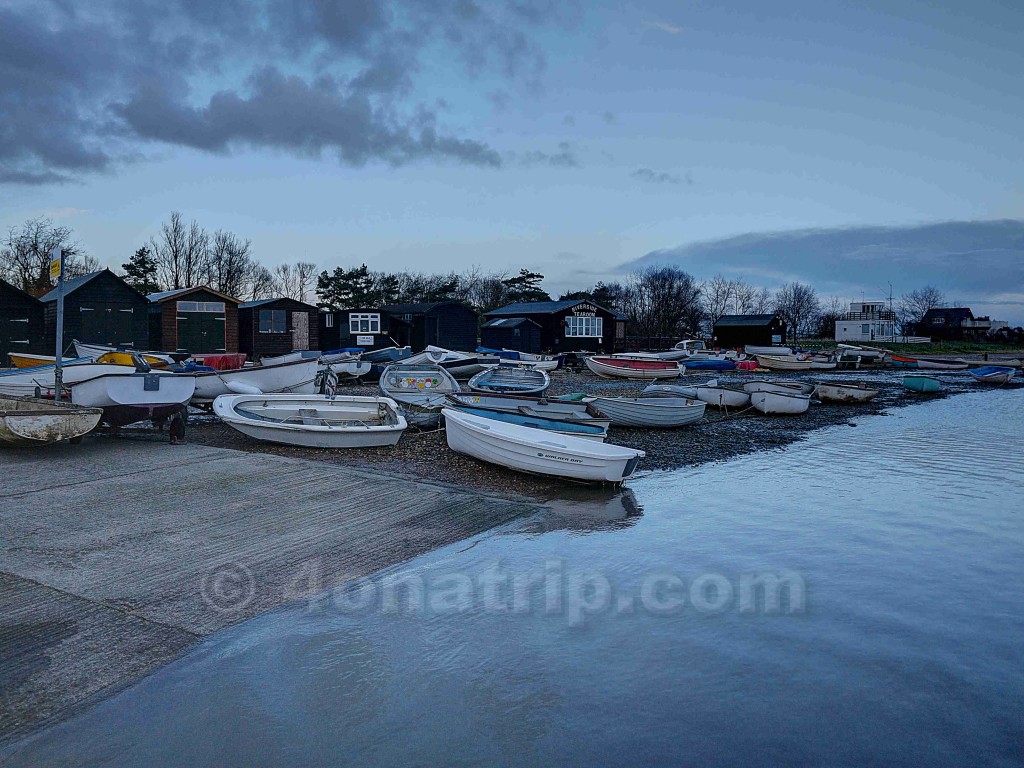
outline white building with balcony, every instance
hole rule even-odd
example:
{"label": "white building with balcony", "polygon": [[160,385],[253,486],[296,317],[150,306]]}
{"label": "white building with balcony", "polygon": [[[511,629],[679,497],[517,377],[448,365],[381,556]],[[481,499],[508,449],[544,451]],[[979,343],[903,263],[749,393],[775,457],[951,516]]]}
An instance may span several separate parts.
{"label": "white building with balcony", "polygon": [[851,303],[849,312],[836,321],[835,340],[843,342],[863,342],[894,341],[896,326],[896,317],[894,312],[887,308],[887,304],[882,301],[862,301]]}

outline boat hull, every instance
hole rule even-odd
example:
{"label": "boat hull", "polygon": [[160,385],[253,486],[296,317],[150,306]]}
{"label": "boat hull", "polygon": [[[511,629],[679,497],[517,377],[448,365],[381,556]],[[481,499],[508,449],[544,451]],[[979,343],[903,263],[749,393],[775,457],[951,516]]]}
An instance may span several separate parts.
{"label": "boat hull", "polygon": [[447,407],[443,412],[446,424],[446,439],[451,449],[484,461],[518,471],[584,482],[621,482],[632,474],[644,452],[585,439],[556,434],[514,425],[504,424],[463,413]]}
{"label": "boat hull", "polygon": [[905,376],[903,379],[903,386],[908,390],[923,394],[932,394],[939,393],[942,388],[942,383],[937,379],[925,376]]}
{"label": "boat hull", "polygon": [[547,372],[530,368],[522,368],[502,366],[497,366],[476,374],[470,380],[468,385],[471,390],[479,392],[501,394],[542,395],[550,387],[550,379]]}
{"label": "boat hull", "polygon": [[598,425],[571,421],[549,419],[537,416],[498,410],[471,407],[453,404],[449,406],[461,412],[506,423],[587,439],[602,441],[607,437],[607,428]]}
{"label": "boat hull", "polygon": [[652,397],[641,398],[599,397],[594,399],[593,403],[599,410],[610,418],[614,426],[649,428],[674,428],[689,425],[701,419],[705,414],[706,403],[682,398]]}
{"label": "boat hull", "polygon": [[185,408],[194,393],[195,385],[189,378],[169,373],[134,373],[129,375],[107,375],[88,380],[72,386],[72,400],[75,404],[87,407],[101,408],[103,412],[102,420],[111,426],[117,427],[148,419],[164,419]]}
{"label": "boat hull", "polygon": [[647,397],[697,399],[697,387],[691,386],[664,384],[653,384],[646,387],[641,394],[642,397]]}
{"label": "boat hull", "polygon": [[970,370],[968,372],[978,383],[1000,385],[1009,383],[1014,377],[1016,373],[1016,369],[1004,366],[986,366],[981,368]]}
{"label": "boat hull", "polygon": [[45,445],[80,437],[94,429],[102,416],[102,410],[97,408],[85,408],[64,402],[54,402],[42,399],[7,396],[0,396],[0,446],[11,447],[29,447]]}
{"label": "boat hull", "polygon": [[231,370],[175,374],[181,376],[189,376],[195,378],[195,392],[192,399],[193,404],[209,404],[219,396],[238,393],[229,385],[239,385],[243,388],[254,387],[263,394],[275,393],[312,394],[316,393],[316,381],[319,362],[315,359],[292,362],[274,366],[256,366]]}
{"label": "boat hull", "polygon": [[797,393],[788,393],[760,391],[751,394],[751,405],[758,411],[767,415],[797,415],[805,413],[809,409],[810,396]]}
{"label": "boat hull", "polygon": [[759,366],[771,370],[786,370],[790,371],[809,370],[813,367],[811,360],[799,360],[794,358],[784,357],[779,357],[759,354],[756,357]]}
{"label": "boat hull", "polygon": [[[44,396],[53,396],[55,388],[55,366],[50,365],[36,368],[16,369],[0,373],[0,394],[31,397],[37,394]],[[65,387],[69,387],[87,380],[107,375],[130,375],[136,373],[135,368],[111,364],[92,363],[80,358],[69,362],[62,370],[62,380]]]}
{"label": "boat hull", "polygon": [[383,394],[398,402],[403,414],[410,426],[420,429],[434,429],[439,426],[441,410],[447,403],[446,395],[461,391],[458,382],[444,369],[437,365],[413,365],[403,362],[385,368],[380,377],[380,388]]}
{"label": "boat hull", "polygon": [[557,421],[572,422],[597,426],[606,432],[612,421],[591,404],[512,395],[501,395],[478,393],[453,393],[446,398],[457,406],[461,406],[536,416]]}
{"label": "boat hull", "polygon": [[838,382],[819,382],[815,389],[815,396],[823,402],[850,403],[861,403],[870,401],[880,394],[879,390],[869,388],[861,384],[849,384]]}
{"label": "boat hull", "polygon": [[698,386],[697,391],[697,398],[703,402],[721,409],[736,408],[745,408],[751,404],[751,395],[742,390],[737,390],[730,388],[714,386]]}
{"label": "boat hull", "polygon": [[678,365],[672,362],[639,358],[612,358],[592,356],[586,358],[585,363],[590,371],[603,378],[620,378],[648,380],[677,378],[680,374]]}

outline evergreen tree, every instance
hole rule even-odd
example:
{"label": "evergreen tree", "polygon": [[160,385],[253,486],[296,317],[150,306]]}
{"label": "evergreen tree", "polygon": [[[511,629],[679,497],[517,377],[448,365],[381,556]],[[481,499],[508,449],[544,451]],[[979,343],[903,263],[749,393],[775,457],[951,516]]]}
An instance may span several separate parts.
{"label": "evergreen tree", "polygon": [[158,263],[147,246],[143,246],[136,251],[127,263],[122,264],[123,274],[122,276],[126,283],[142,293],[147,294],[159,291],[160,287],[157,278]]}
{"label": "evergreen tree", "polygon": [[525,302],[550,301],[552,297],[540,287],[540,283],[544,278],[543,274],[532,272],[526,269],[521,269],[518,275],[502,281],[508,290],[508,302]]}
{"label": "evergreen tree", "polygon": [[359,267],[351,269],[335,268],[334,273],[322,272],[318,278],[316,292],[319,299],[319,306],[333,310],[353,309],[375,304],[373,278],[366,264]]}

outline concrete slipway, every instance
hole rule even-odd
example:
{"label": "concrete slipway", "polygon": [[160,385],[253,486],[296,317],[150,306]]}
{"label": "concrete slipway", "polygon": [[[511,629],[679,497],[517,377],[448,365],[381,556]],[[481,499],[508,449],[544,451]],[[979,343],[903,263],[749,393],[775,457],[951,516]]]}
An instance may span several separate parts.
{"label": "concrete slipway", "polygon": [[61,445],[0,455],[0,744],[69,713],[92,699],[119,690],[213,632],[307,594],[312,594],[498,525],[537,507],[504,499],[321,462],[191,445],[174,447],[150,440],[96,438],[77,446]]}

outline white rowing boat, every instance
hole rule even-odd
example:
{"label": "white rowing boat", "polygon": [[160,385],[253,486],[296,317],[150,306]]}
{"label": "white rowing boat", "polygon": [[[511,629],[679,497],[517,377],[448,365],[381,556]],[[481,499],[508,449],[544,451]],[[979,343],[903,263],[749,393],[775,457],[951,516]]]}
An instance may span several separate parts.
{"label": "white rowing boat", "polygon": [[395,401],[386,397],[367,397],[276,394],[272,395],[223,395],[214,400],[214,413],[233,429],[256,439],[286,445],[317,448],[357,448],[395,445],[408,425]]}
{"label": "white rowing boat", "polygon": [[870,388],[861,382],[818,382],[815,391],[815,396],[823,402],[856,403],[868,402],[880,394],[880,390]]}
{"label": "white rowing boat", "polygon": [[451,449],[484,461],[518,471],[579,481],[620,483],[632,474],[644,452],[638,450],[497,421],[462,412],[446,407],[442,412],[445,418],[447,442]]}
{"label": "white rowing boat", "polygon": [[37,398],[0,395],[0,446],[25,447],[51,444],[62,440],[78,438],[95,428],[103,414],[100,408],[86,408],[62,401],[54,401]]}
{"label": "white rowing boat", "polygon": [[751,404],[751,396],[740,387],[729,385],[720,385],[716,380],[712,380],[697,387],[697,398],[708,404],[721,409],[734,408],[745,408]]}
{"label": "white rowing boat", "polygon": [[810,396],[794,392],[788,393],[779,392],[759,391],[750,395],[752,405],[756,410],[769,415],[795,415],[804,413],[809,409]]}
{"label": "white rowing boat", "polygon": [[613,425],[647,428],[673,428],[692,424],[704,416],[706,403],[684,398],[650,397],[631,398],[621,397],[597,397],[592,402],[600,411],[611,419]]}
{"label": "white rowing boat", "polygon": [[479,392],[500,394],[542,395],[550,386],[550,378],[546,371],[532,368],[502,365],[498,365],[474,375],[467,384],[471,390]]}
{"label": "white rowing boat", "polygon": [[103,409],[103,422],[115,427],[147,419],[164,419],[185,408],[195,392],[195,380],[185,376],[162,372],[134,372],[127,375],[119,374],[105,375],[89,379],[71,386],[72,402],[80,406]]}
{"label": "white rowing boat", "polygon": [[[29,397],[38,396],[53,396],[55,387],[55,365],[45,365],[34,368],[14,369],[7,371],[0,371],[0,394]],[[121,365],[89,362],[87,358],[63,360],[62,379],[64,386],[68,387],[93,378],[106,375],[130,375],[136,372],[135,367]]]}
{"label": "white rowing boat", "polygon": [[809,360],[801,359],[794,355],[782,356],[778,356],[758,354],[756,358],[759,366],[771,370],[810,370],[813,363]]}
{"label": "white rowing boat", "polygon": [[319,363],[317,359],[302,359],[273,366],[254,366],[231,370],[187,372],[173,374],[178,376],[195,378],[195,390],[192,400],[193,404],[204,405],[211,403],[220,395],[231,394],[266,394],[271,393],[312,394],[316,392],[316,382]]}
{"label": "white rowing boat", "polygon": [[606,378],[622,378],[647,380],[669,378],[677,378],[680,374],[679,366],[675,362],[635,356],[591,356],[586,358],[585,363],[589,370],[599,376]]}
{"label": "white rowing boat", "polygon": [[757,380],[755,381],[747,382],[743,384],[743,390],[749,394],[761,391],[780,392],[785,393],[812,394],[815,388],[814,384],[804,384],[799,382],[783,381],[771,381]]}

